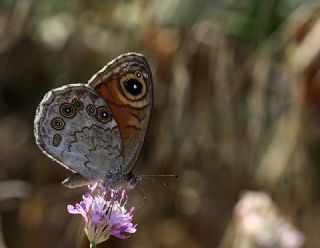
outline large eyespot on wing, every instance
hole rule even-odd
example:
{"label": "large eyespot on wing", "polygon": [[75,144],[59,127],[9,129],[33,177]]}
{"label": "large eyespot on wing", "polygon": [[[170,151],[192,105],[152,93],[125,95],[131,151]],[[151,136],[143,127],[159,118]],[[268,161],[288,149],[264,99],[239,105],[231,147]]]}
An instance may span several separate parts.
{"label": "large eyespot on wing", "polygon": [[94,88],[99,94],[108,104],[112,113],[118,124],[120,131],[121,138],[123,146],[124,162],[123,169],[124,173],[130,172],[135,164],[140,152],[145,139],[146,134],[150,119],[153,102],[153,87],[151,70],[144,56],[136,53],[128,53],[118,57],[109,63],[89,80],[88,85]]}
{"label": "large eyespot on wing", "polygon": [[60,164],[88,179],[95,179],[100,180],[104,178],[106,174],[111,174],[121,170],[121,166],[123,162],[122,153],[122,146],[119,129],[110,109],[103,99],[92,89],[88,86],[81,84],[74,84],[61,87],[48,92],[38,107],[34,124],[34,130],[36,142],[42,151],[51,158]]}
{"label": "large eyespot on wing", "polygon": [[[120,80],[120,84],[123,95],[124,96],[130,101],[134,102],[138,101],[142,99],[146,96],[147,92],[147,85],[143,77],[141,72],[137,71],[133,74],[134,73],[129,73],[121,78]],[[124,99],[122,99],[123,102],[127,101]]]}

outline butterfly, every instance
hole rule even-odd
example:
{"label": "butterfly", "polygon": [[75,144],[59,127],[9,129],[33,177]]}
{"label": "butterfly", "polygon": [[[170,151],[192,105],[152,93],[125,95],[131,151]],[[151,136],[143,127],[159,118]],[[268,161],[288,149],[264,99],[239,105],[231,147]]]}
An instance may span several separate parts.
{"label": "butterfly", "polygon": [[66,187],[73,188],[97,182],[101,182],[113,189],[126,188],[134,188],[142,178],[135,176],[132,172],[142,148],[150,120],[153,103],[153,85],[151,71],[147,61],[143,55],[136,53],[128,53],[119,56],[110,62],[99,71],[85,84],[70,84],[51,90],[44,96],[37,109],[34,122],[34,133],[36,142],[39,147],[47,156],[73,172],[71,176],[62,182]]}

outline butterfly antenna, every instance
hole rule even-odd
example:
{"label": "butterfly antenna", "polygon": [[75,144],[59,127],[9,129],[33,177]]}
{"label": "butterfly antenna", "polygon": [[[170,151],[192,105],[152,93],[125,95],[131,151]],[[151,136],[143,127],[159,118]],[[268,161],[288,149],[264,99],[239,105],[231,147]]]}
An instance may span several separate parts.
{"label": "butterfly antenna", "polygon": [[141,175],[138,177],[173,177],[178,178],[178,176],[173,174],[144,174],[146,175]]}
{"label": "butterfly antenna", "polygon": [[154,178],[151,177],[171,177],[178,178],[178,176],[173,174],[144,174],[146,175],[142,175],[138,176],[141,178],[145,178],[145,179],[153,182],[160,183],[162,186],[167,187],[169,185],[168,182],[163,182],[159,180],[157,180]]}

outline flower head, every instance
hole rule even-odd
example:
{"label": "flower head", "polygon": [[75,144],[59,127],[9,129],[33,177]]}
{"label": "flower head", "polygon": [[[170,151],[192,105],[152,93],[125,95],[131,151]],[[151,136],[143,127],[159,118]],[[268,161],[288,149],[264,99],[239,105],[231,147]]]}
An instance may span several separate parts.
{"label": "flower head", "polygon": [[96,244],[101,243],[108,239],[111,235],[123,239],[130,237],[126,234],[136,233],[136,225],[132,224],[132,219],[134,211],[134,206],[128,211],[125,207],[129,197],[126,195],[125,190],[120,191],[112,190],[98,183],[88,187],[88,191],[83,196],[81,202],[74,205],[68,205],[67,208],[68,212],[72,214],[81,214],[85,221],[85,232],[90,242]]}

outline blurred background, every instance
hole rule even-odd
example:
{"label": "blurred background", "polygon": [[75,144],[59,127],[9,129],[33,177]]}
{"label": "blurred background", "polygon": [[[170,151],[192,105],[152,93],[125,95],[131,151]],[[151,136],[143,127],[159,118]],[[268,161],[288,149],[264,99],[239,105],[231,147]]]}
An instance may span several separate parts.
{"label": "blurred background", "polygon": [[[1,0],[0,8],[0,247],[89,247],[82,229],[81,217],[67,214],[66,205],[79,201],[85,188],[69,190],[59,183],[71,173],[57,165],[42,153],[35,144],[33,133],[33,120],[37,106],[46,92],[53,88],[70,83],[84,83],[109,61],[120,54],[132,51],[144,54],[150,63],[154,78],[154,108],[147,139],[134,174],[178,174],[178,179],[162,179],[170,184],[165,188],[161,184],[144,180],[139,189],[147,196],[147,202],[135,212],[134,223],[138,223],[138,231],[126,240],[110,239],[99,247],[159,247],[191,248],[238,247],[242,248],[261,247],[320,247],[320,192],[320,6],[316,1],[282,0],[167,0],[99,1],[73,0],[67,1]],[[144,196],[135,190],[130,193],[129,206],[140,206]]]}

